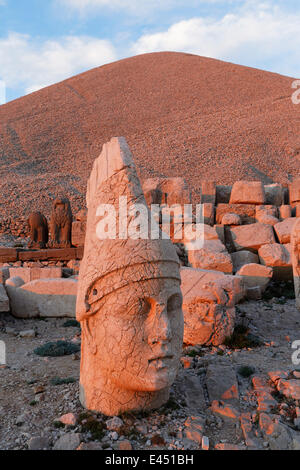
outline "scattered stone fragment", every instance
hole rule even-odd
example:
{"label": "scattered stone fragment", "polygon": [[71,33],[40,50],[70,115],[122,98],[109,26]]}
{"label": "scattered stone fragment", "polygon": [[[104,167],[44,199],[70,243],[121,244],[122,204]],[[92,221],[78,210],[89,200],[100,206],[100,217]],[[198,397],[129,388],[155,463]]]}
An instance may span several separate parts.
{"label": "scattered stone fragment", "polygon": [[81,440],[81,435],[78,433],[67,433],[60,437],[54,446],[54,450],[59,450],[68,451],[75,450],[79,447]]}
{"label": "scattered stone fragment", "polygon": [[35,330],[24,330],[26,331],[21,331],[19,334],[20,337],[23,338],[29,338],[27,339],[33,338],[37,335],[36,334]]}
{"label": "scattered stone fragment", "polygon": [[202,450],[204,450],[208,451],[210,446],[209,439],[207,436],[203,436],[202,439]]}
{"label": "scattered stone fragment", "polygon": [[76,425],[78,420],[76,415],[72,413],[68,413],[60,417],[59,420],[62,423],[67,426],[74,426]]}
{"label": "scattered stone fragment", "polygon": [[211,405],[211,408],[212,412],[220,415],[224,418],[234,419],[235,420],[239,419],[240,415],[239,411],[232,406],[233,405],[226,404],[222,401],[214,400]]}
{"label": "scattered stone fragment", "polygon": [[119,432],[124,425],[124,422],[118,417],[114,417],[106,421],[106,426],[109,431],[114,431]]}
{"label": "scattered stone fragment", "polygon": [[34,451],[45,450],[49,450],[50,448],[50,444],[48,438],[42,437],[34,437],[30,439],[28,443],[28,450]]}

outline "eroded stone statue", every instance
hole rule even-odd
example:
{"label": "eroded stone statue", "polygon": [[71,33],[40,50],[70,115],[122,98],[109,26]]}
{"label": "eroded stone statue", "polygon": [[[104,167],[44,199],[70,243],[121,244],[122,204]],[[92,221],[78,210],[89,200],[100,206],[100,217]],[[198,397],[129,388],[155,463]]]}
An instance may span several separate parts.
{"label": "eroded stone statue", "polygon": [[[114,204],[117,216],[117,227],[119,227],[119,195],[128,197],[128,206],[135,204],[146,204],[130,151],[124,138],[114,138],[105,145],[99,158],[95,160],[88,184],[87,199],[88,214],[84,256],[80,270],[77,303],[77,318],[82,324],[82,352],[80,378],[80,396],[83,406],[91,410],[98,411],[111,416],[130,410],[145,410],[158,408],[168,400],[170,388],[177,374],[182,347],[183,335],[182,297],[180,286],[179,262],[175,249],[170,240],[133,239],[129,238],[120,239],[120,231],[115,239],[100,239],[96,232],[100,212],[98,208],[102,204]],[[147,217],[150,217],[149,209],[146,210]]]}
{"label": "eroded stone statue", "polygon": [[293,271],[295,291],[296,305],[300,311],[300,217],[295,224],[293,228],[291,236],[292,252],[292,259]]}
{"label": "eroded stone statue", "polygon": [[71,247],[71,241],[72,219],[72,213],[69,198],[58,198],[54,201],[53,205],[50,223],[51,240],[50,245],[53,248],[62,248]]}
{"label": "eroded stone statue", "polygon": [[33,212],[35,213],[31,213],[28,219],[28,223],[30,234],[30,239],[29,248],[36,249],[45,249],[48,242],[48,225],[46,217],[42,213],[38,212]]}

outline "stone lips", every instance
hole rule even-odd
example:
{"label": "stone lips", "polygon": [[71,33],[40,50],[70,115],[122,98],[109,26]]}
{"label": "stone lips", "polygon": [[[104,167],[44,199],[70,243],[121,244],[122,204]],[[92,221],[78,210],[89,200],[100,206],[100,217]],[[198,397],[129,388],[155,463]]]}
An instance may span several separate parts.
{"label": "stone lips", "polygon": [[0,152],[2,164],[0,168],[0,206],[2,217],[28,215],[33,211],[40,211],[49,217],[51,209],[49,198],[54,199],[59,188],[69,196],[74,214],[85,205],[86,183],[94,161],[100,153],[103,144],[114,135],[125,135],[134,154],[136,166],[140,177],[188,176],[188,182],[193,191],[194,202],[199,202],[201,182],[213,179],[219,184],[231,184],[240,179],[263,180],[266,185],[274,182],[289,184],[289,177],[299,176],[299,107],[291,103],[292,78],[189,54],[167,52],[142,55],[97,68],[7,104],[0,107]]}

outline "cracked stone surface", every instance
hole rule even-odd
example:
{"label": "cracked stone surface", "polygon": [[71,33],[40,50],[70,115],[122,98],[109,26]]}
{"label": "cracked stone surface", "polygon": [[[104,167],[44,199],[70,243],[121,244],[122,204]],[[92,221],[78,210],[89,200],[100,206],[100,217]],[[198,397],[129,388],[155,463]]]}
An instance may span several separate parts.
{"label": "cracked stone surface", "polygon": [[[114,138],[104,146],[101,155],[94,163],[88,184],[87,197],[88,214],[84,256],[80,269],[77,305],[77,319],[81,322],[83,335],[82,340],[81,383],[81,401],[87,409],[101,412],[111,416],[130,410],[145,410],[157,408],[168,400],[170,388],[177,374],[183,337],[182,296],[180,286],[179,260],[174,247],[169,239],[161,240],[151,240],[147,231],[145,239],[121,238],[119,196],[127,197],[128,210],[132,205],[140,204],[144,206],[147,222],[151,219],[135,168],[131,153],[124,138]],[[116,210],[118,231],[116,239],[99,238],[99,208],[100,204],[112,204]],[[122,229],[129,233],[133,218],[131,214]]]}

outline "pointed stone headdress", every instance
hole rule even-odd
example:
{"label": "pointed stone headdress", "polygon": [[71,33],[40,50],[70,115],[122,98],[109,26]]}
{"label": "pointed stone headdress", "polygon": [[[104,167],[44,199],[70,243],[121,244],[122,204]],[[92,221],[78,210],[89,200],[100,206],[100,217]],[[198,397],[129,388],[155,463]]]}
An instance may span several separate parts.
{"label": "pointed stone headdress", "polygon": [[[180,281],[179,260],[172,242],[168,239],[152,240],[150,236],[146,239],[119,239],[117,228],[117,239],[99,239],[96,230],[97,224],[101,218],[97,214],[98,207],[103,204],[112,204],[116,211],[118,229],[119,196],[127,196],[128,206],[135,204],[142,204],[147,207],[146,203],[130,150],[124,137],[112,138],[110,142],[104,145],[100,156],[96,159],[88,182],[87,195],[87,204],[88,212],[84,254],[80,269],[76,313],[77,319],[81,321],[97,312],[97,304],[108,294],[133,283],[153,279],[171,278]],[[148,208],[149,232],[150,235],[150,212]]]}

